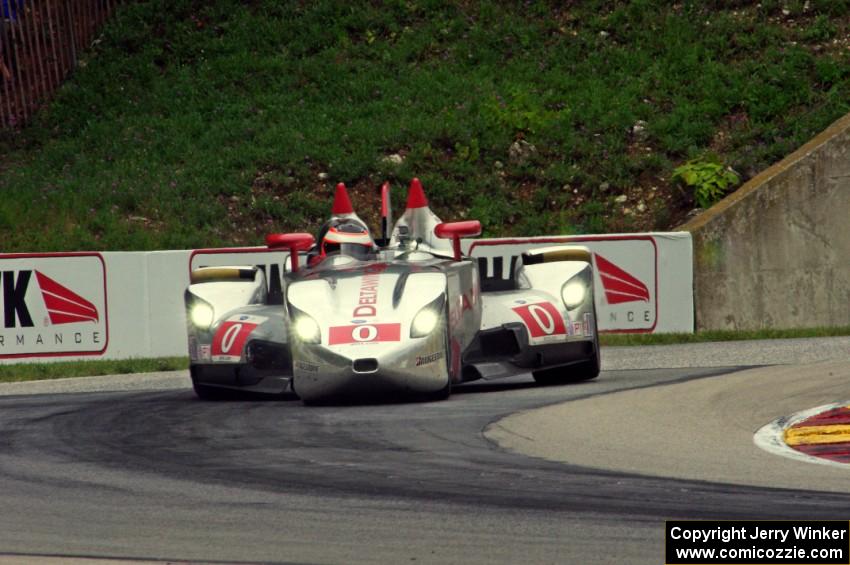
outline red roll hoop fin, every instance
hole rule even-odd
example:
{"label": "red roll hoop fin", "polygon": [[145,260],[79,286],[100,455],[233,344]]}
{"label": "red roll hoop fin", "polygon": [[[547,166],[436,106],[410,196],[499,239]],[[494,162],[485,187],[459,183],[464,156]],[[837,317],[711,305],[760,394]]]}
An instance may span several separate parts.
{"label": "red roll hoop fin", "polygon": [[428,202],[425,196],[421,181],[417,178],[413,178],[409,187],[408,197],[406,207],[408,209],[424,208],[428,206]]}
{"label": "red roll hoop fin", "polygon": [[347,190],[343,182],[336,185],[336,191],[332,209],[332,215],[341,215],[350,214],[354,212]]}

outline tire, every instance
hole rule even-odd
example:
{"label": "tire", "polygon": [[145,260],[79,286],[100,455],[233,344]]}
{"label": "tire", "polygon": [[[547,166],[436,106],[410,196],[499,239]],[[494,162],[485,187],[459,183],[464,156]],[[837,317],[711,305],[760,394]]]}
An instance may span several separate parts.
{"label": "tire", "polygon": [[450,397],[452,390],[452,383],[450,377],[447,383],[442,389],[432,392],[425,394],[423,399],[426,401],[442,401],[447,399]]}
{"label": "tire", "polygon": [[[593,351],[590,357],[584,361],[572,365],[550,368],[532,372],[535,381],[544,386],[549,385],[563,384],[579,382],[591,380],[595,378],[599,375],[601,368],[601,357],[598,338],[598,333],[595,333],[593,341]],[[594,308],[594,323],[596,323],[596,313]]]}
{"label": "tire", "polygon": [[228,395],[220,389],[213,387],[196,383],[192,383],[192,386],[195,390],[195,395],[202,400],[224,400]]}
{"label": "tire", "polygon": [[573,365],[563,366],[545,369],[531,372],[536,382],[544,386],[579,382],[591,380],[597,377],[600,372],[599,356],[597,351],[592,357],[585,361]]}
{"label": "tire", "polygon": [[595,350],[591,358],[575,367],[573,373],[577,381],[585,381],[595,379],[599,374],[601,370],[600,353],[599,354],[598,344],[596,344]]}
{"label": "tire", "polygon": [[199,399],[208,401],[223,400],[229,397],[228,391],[220,388],[207,385],[200,384],[194,378],[192,379],[194,392]]}

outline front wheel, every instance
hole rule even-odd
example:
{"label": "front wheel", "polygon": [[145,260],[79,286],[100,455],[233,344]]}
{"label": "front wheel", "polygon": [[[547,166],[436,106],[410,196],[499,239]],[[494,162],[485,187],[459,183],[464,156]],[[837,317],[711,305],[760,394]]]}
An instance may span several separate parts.
{"label": "front wheel", "polygon": [[227,399],[229,395],[226,390],[206,385],[198,384],[197,382],[193,382],[194,391],[197,397],[202,400],[222,400]]}
{"label": "front wheel", "polygon": [[[601,357],[599,345],[598,333],[594,332],[592,351],[591,355],[585,360],[570,366],[550,368],[532,372],[535,381],[543,385],[550,385],[571,383],[591,380],[595,378],[599,375],[601,368]],[[596,312],[594,306],[594,324],[596,320]]]}
{"label": "front wheel", "polygon": [[423,399],[426,401],[440,401],[448,399],[450,397],[452,390],[452,383],[450,378],[442,389],[432,392],[425,394]]}
{"label": "front wheel", "polygon": [[550,368],[532,372],[535,381],[543,385],[549,385],[564,384],[591,380],[597,377],[600,372],[599,354],[597,349],[591,357],[585,361],[574,365]]}
{"label": "front wheel", "polygon": [[228,390],[199,383],[199,378],[196,374],[196,367],[193,366],[189,368],[194,391],[197,397],[202,400],[220,400],[228,398]]}

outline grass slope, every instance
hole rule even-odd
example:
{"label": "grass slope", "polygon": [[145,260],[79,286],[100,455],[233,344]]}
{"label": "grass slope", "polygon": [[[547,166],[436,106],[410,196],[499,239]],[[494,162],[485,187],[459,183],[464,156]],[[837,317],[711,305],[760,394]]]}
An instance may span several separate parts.
{"label": "grass slope", "polygon": [[[661,0],[545,2],[403,0],[376,2],[245,0],[147,0],[124,5],[57,96],[27,129],[0,137],[0,237],[5,251],[103,249],[128,250],[259,243],[267,231],[312,229],[327,215],[333,183],[342,180],[354,188],[353,200],[363,216],[375,221],[378,185],[386,178],[394,183],[397,206],[411,176],[421,176],[435,208],[444,219],[479,218],[488,236],[671,229],[693,205],[692,195],[670,183],[671,170],[690,158],[710,156],[736,169],[744,179],[788,153],[850,109],[849,2],[845,0],[686,1],[672,4]],[[524,158],[510,158],[509,147],[520,140],[536,148]],[[394,153],[404,158],[400,165],[384,159]]]}

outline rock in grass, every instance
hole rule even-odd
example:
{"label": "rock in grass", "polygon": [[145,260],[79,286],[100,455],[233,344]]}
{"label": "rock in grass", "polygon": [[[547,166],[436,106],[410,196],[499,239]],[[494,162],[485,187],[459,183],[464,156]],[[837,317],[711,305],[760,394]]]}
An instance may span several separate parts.
{"label": "rock in grass", "polygon": [[531,157],[537,153],[537,148],[532,144],[524,140],[517,140],[509,148],[508,153],[510,162],[516,164],[523,164],[528,161]]}

